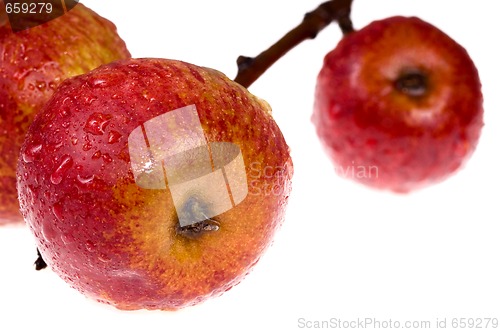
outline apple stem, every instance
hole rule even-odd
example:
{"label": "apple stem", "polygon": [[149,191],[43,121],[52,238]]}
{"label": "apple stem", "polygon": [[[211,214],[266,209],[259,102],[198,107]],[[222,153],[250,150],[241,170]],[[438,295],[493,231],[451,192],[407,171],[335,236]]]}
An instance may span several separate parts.
{"label": "apple stem", "polygon": [[35,269],[38,271],[46,268],[47,266],[46,262],[45,262],[40,253],[39,249],[37,247],[37,257],[38,257],[34,264],[35,264]]}
{"label": "apple stem", "polygon": [[330,0],[320,5],[314,10],[306,14],[302,22],[279,40],[272,46],[255,57],[239,56],[237,60],[238,72],[234,81],[247,88],[253,83],[269,68],[289,51],[307,39],[314,39],[320,31],[333,22],[337,21],[341,30],[344,35],[348,34],[354,31],[350,15],[353,0]]}

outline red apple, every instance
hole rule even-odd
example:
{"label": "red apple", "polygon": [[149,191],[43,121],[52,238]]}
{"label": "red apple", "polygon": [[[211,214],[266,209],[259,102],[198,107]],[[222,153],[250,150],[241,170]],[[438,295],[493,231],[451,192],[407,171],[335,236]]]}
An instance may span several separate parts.
{"label": "red apple", "polygon": [[334,50],[327,55],[318,78],[313,120],[320,138],[340,174],[375,188],[388,189],[397,192],[407,192],[442,180],[459,169],[470,156],[477,145],[483,123],[483,116],[481,86],[477,70],[465,49],[435,27],[415,17],[393,17],[372,23],[360,30],[345,36]]}
{"label": "red apple", "polygon": [[269,105],[217,71],[173,60],[147,59],[129,59],[103,66],[89,73],[66,80],[33,121],[22,149],[18,172],[18,188],[22,213],[34,234],[42,256],[50,267],[71,285],[89,297],[122,309],[153,309],[172,310],[192,305],[221,294],[242,280],[270,244],[284,217],[293,169],[287,144],[271,115]]}
{"label": "red apple", "polygon": [[[100,65],[116,60],[131,57],[125,45],[118,35],[114,25],[83,5],[78,4],[66,14],[44,24],[14,34],[8,22],[4,5],[0,2],[0,169],[0,225],[22,221],[17,198],[15,173],[20,147],[27,129],[35,114],[44,104],[54,92],[57,87],[65,78],[86,72]],[[38,15],[31,15],[34,21]]]}

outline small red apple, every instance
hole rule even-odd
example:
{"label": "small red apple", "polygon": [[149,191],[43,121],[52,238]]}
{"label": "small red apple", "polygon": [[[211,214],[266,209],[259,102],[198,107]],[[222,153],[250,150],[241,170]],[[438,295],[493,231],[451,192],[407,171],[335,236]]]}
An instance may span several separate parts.
{"label": "small red apple", "polygon": [[376,188],[387,189],[397,192],[407,192],[443,180],[462,166],[472,153],[477,145],[483,123],[481,86],[477,70],[465,49],[435,27],[415,17],[393,17],[372,23],[360,30],[346,35],[334,50],[327,55],[318,77],[313,120],[320,138],[340,174]]}
{"label": "small red apple", "polygon": [[[54,92],[57,87],[65,78],[86,72],[100,65],[116,60],[131,57],[125,45],[118,35],[114,25],[83,5],[78,4],[66,14],[46,23],[29,29],[14,33],[9,25],[4,4],[0,0],[0,203],[0,225],[22,221],[17,197],[15,172],[20,148],[26,131],[34,116]],[[38,15],[33,14],[24,18],[37,20]]]}
{"label": "small red apple", "polygon": [[265,102],[252,95],[244,88],[217,71],[173,60],[147,59],[129,59],[108,64],[86,74],[66,80],[36,117],[27,134],[18,169],[18,189],[22,213],[35,236],[41,254],[49,266],[67,282],[87,296],[123,309],[153,309],[172,310],[195,304],[222,293],[238,283],[250,270],[270,244],[284,217],[293,169],[287,145]]}

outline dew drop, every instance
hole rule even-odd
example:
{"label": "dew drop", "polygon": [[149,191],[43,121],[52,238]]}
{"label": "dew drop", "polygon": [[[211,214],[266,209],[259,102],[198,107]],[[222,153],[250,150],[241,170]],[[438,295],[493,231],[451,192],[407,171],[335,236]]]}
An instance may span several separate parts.
{"label": "dew drop", "polygon": [[71,167],[73,163],[71,156],[67,155],[66,155],[62,157],[61,162],[57,168],[52,174],[50,177],[50,181],[55,185],[59,184],[62,182],[64,175]]}
{"label": "dew drop", "polygon": [[18,84],[17,86],[18,90],[24,90],[25,84],[25,80],[26,79],[22,78],[20,80],[19,78]]}
{"label": "dew drop", "polygon": [[101,252],[98,256],[98,258],[101,262],[106,263],[110,262],[111,260],[106,254],[102,253]]}
{"label": "dew drop", "polygon": [[69,108],[66,108],[62,109],[59,113],[61,116],[66,117],[70,115],[71,114]]}
{"label": "dew drop", "polygon": [[47,85],[45,81],[36,81],[36,87],[39,91],[44,92],[46,89]]}
{"label": "dew drop", "polygon": [[85,248],[90,252],[94,252],[96,248],[96,244],[89,240],[85,242]]}
{"label": "dew drop", "polygon": [[85,104],[90,106],[95,100],[96,100],[98,99],[94,97],[90,97],[88,96],[84,98],[85,102]]}
{"label": "dew drop", "polygon": [[78,138],[76,137],[72,137],[71,140],[72,145],[77,145],[78,143]]}
{"label": "dew drop", "polygon": [[103,160],[107,163],[111,163],[113,160],[109,154],[106,153],[102,155]]}
{"label": "dew drop", "polygon": [[38,160],[41,155],[42,148],[42,144],[36,144],[28,147],[24,152],[22,157],[24,162],[29,163],[34,162],[32,161]]}
{"label": "dew drop", "polygon": [[84,130],[89,133],[96,135],[103,135],[106,128],[110,121],[111,117],[110,115],[106,115],[102,113],[93,113],[88,119],[84,127]]}
{"label": "dew drop", "polygon": [[61,237],[60,237],[63,243],[63,244],[67,245],[72,242],[68,235],[66,234],[62,234]]}
{"label": "dew drop", "polygon": [[46,241],[46,242],[50,243],[54,237],[55,236],[55,232],[51,224],[44,222],[43,224],[42,222],[41,232],[43,237]]}
{"label": "dew drop", "polygon": [[91,183],[94,179],[94,175],[86,176],[77,175],[77,179],[80,183],[85,184]]}
{"label": "dew drop", "polygon": [[47,150],[49,153],[53,153],[60,149],[63,145],[63,141],[61,140],[52,145],[47,146]]}
{"label": "dew drop", "polygon": [[89,151],[92,147],[93,146],[89,143],[85,143],[82,148],[84,151]]}
{"label": "dew drop", "polygon": [[92,87],[105,87],[109,84],[108,83],[106,80],[97,78],[99,79],[94,79],[91,83]]}
{"label": "dew drop", "polygon": [[[37,195],[39,191],[38,187],[36,187],[32,185],[28,185],[27,188],[31,196],[35,196]],[[27,178],[28,176],[28,174],[26,173],[24,173],[24,177]]]}
{"label": "dew drop", "polygon": [[100,150],[96,151],[92,156],[92,160],[93,159],[95,160],[100,158],[102,154]]}
{"label": "dew drop", "polygon": [[52,208],[52,212],[56,218],[60,221],[61,221],[64,219],[63,216],[63,207],[61,203],[57,202],[58,203],[53,204]]}
{"label": "dew drop", "polygon": [[116,131],[112,130],[109,134],[108,141],[109,144],[113,144],[116,143],[121,139],[122,135]]}

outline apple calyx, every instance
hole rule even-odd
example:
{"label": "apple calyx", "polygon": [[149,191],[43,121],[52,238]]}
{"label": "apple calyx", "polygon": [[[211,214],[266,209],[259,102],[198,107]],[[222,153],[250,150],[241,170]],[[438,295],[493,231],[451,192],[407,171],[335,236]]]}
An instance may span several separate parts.
{"label": "apple calyx", "polygon": [[427,75],[419,69],[410,69],[402,72],[399,76],[394,83],[395,88],[402,93],[410,97],[419,98],[425,96],[428,92],[429,88],[428,75]]}
{"label": "apple calyx", "polygon": [[[196,239],[204,234],[218,231],[220,227],[220,223],[212,218],[207,217],[207,215],[211,215],[210,212],[209,206],[196,196],[192,196],[187,199],[178,213],[178,221],[176,228],[176,233],[190,239]],[[180,220],[191,220],[197,221],[187,225],[181,225]]]}
{"label": "apple calyx", "polygon": [[181,235],[189,239],[196,239],[207,233],[211,233],[219,230],[220,226],[220,223],[214,219],[208,218],[208,219],[201,221],[195,223],[187,226],[182,226],[181,227],[179,223],[176,230],[177,235]]}

